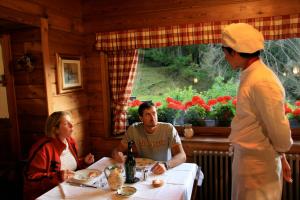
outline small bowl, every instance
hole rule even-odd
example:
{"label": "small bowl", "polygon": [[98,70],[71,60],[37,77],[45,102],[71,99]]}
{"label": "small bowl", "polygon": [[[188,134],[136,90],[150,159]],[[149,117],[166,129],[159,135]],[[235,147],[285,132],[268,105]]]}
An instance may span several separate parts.
{"label": "small bowl", "polygon": [[122,197],[129,197],[136,193],[137,189],[135,187],[127,186],[122,186],[124,187],[120,187],[117,191],[117,195],[121,196]]}

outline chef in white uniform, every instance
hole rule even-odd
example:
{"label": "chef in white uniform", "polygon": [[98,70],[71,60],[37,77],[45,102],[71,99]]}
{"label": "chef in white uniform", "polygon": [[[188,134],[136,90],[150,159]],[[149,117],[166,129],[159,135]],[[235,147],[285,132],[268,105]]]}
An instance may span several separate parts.
{"label": "chef in white uniform", "polygon": [[237,70],[241,69],[240,80],[237,97],[236,114],[231,125],[231,133],[229,137],[234,149],[234,157],[232,167],[232,200],[281,200],[282,188],[282,177],[291,183],[291,173],[290,168],[285,158],[284,152],[288,151],[293,143],[289,123],[285,115],[284,107],[285,97],[285,92],[283,87],[279,80],[272,70],[267,67],[259,57],[261,51],[264,47],[264,37],[259,31],[249,24],[241,23],[227,25],[222,32],[222,44],[225,57],[233,69]]}

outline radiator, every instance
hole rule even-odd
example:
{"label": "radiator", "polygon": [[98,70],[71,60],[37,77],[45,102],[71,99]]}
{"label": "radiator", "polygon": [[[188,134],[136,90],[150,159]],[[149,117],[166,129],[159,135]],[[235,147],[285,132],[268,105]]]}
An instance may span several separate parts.
{"label": "radiator", "polygon": [[[198,164],[202,171],[204,175],[204,179],[201,187],[197,191],[197,199],[206,200],[231,200],[231,165],[233,157],[229,153],[228,151],[194,151],[194,162]],[[287,154],[286,156],[292,170],[293,178],[293,184],[284,183],[283,188],[282,200],[300,200],[300,190],[299,181],[300,183],[299,167],[300,163],[299,158],[299,154]]]}

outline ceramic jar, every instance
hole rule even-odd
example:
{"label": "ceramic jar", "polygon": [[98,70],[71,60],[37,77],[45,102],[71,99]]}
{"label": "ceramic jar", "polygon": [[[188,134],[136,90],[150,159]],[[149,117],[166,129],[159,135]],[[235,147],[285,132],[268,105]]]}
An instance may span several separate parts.
{"label": "ceramic jar", "polygon": [[190,138],[193,137],[194,133],[193,129],[192,128],[192,124],[185,124],[184,127],[184,135],[186,138]]}

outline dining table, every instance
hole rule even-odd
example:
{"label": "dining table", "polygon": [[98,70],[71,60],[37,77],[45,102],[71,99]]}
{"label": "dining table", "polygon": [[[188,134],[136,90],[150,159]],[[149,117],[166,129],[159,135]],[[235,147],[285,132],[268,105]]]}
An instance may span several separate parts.
{"label": "dining table", "polygon": [[[160,175],[156,175],[151,172],[149,172],[146,178],[143,173],[137,170],[136,175],[139,179],[138,182],[131,184],[124,183],[124,186],[130,186],[136,188],[136,192],[130,196],[125,198],[129,200],[190,200],[191,198],[195,179],[197,175],[198,167],[195,163],[183,163],[168,170],[164,173]],[[100,171],[101,173],[91,185],[93,187],[89,187],[85,184],[72,184],[66,181],[61,183],[57,186],[37,198],[39,200],[76,199],[85,200],[112,200],[123,199],[125,197],[110,189],[107,179],[104,173],[105,168],[117,164],[112,158],[104,157],[99,160],[88,167],[88,169],[95,169]],[[162,180],[163,184],[159,187],[153,187],[152,182],[157,179]]]}

